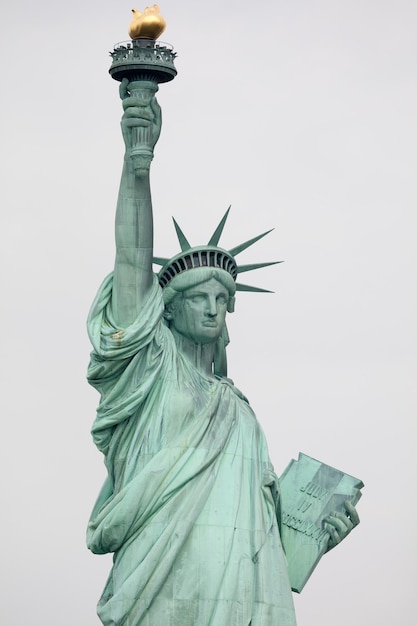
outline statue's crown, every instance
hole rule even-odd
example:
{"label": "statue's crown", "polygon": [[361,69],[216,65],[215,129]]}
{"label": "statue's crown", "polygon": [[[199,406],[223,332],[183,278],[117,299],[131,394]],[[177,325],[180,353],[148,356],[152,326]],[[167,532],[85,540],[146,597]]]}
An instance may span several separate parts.
{"label": "statue's crown", "polygon": [[[204,267],[221,269],[229,273],[235,282],[238,274],[279,263],[282,261],[267,262],[244,265],[238,265],[234,257],[268,234],[272,229],[265,232],[227,251],[218,246],[230,209],[229,207],[210,239],[207,245],[194,247],[191,246],[177,222],[173,219],[180,246],[182,251],[170,259],[161,257],[154,257],[152,262],[163,267],[158,274],[159,283],[162,288],[166,287],[173,278],[189,270]],[[236,283],[236,291],[271,292],[268,290]]]}

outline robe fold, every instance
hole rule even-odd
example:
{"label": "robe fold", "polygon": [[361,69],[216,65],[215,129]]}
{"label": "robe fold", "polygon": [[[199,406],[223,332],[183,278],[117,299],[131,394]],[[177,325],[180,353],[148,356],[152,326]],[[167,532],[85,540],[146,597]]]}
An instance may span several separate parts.
{"label": "robe fold", "polygon": [[126,329],[119,329],[111,314],[112,275],[102,285],[91,310],[88,325],[93,348],[87,378],[102,396],[92,431],[94,441],[105,457],[108,476],[91,515],[87,533],[88,548],[99,554],[114,552],[114,564],[98,606],[99,617],[105,626],[295,626],[295,618],[285,558],[279,535],[279,485],[270,462],[264,435],[249,404],[228,380],[204,377],[178,350],[172,334],[164,322],[162,293],[156,279],[139,318]]}

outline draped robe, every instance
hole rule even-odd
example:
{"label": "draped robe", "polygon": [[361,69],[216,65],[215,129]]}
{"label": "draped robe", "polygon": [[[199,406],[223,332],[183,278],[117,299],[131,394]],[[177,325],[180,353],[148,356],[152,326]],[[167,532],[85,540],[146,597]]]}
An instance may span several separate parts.
{"label": "draped robe", "polygon": [[112,276],[102,284],[89,316],[89,333],[93,346],[88,375],[89,382],[101,393],[101,399],[92,431],[95,444],[104,453],[108,476],[93,510],[87,532],[88,547],[97,554],[114,552],[113,567],[98,605],[99,618],[108,626],[295,626],[295,618],[285,559],[279,535],[279,509],[278,482],[269,459],[265,438],[255,415],[244,397],[229,380],[204,377],[179,350],[162,317],[164,307],[161,290],[156,280],[138,319],[121,331],[111,316]]}

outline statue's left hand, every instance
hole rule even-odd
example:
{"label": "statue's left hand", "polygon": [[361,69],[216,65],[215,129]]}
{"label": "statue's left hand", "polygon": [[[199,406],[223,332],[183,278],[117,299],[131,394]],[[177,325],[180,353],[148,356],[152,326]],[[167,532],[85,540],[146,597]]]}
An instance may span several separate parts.
{"label": "statue's left hand", "polygon": [[335,512],[329,515],[323,520],[325,528],[329,534],[329,538],[327,552],[337,545],[350,533],[353,528],[359,524],[359,517],[355,507],[350,501],[346,500],[345,503],[345,513]]}

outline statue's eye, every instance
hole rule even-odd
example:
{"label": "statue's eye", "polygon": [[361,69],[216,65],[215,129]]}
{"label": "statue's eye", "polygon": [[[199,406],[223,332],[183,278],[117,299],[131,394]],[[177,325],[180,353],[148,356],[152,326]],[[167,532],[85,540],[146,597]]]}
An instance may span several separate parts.
{"label": "statue's eye", "polygon": [[219,295],[217,298],[217,303],[220,304],[226,304],[228,299],[225,295]]}
{"label": "statue's eye", "polygon": [[190,296],[189,299],[193,303],[200,303],[204,301],[204,295],[200,294],[197,294]]}

